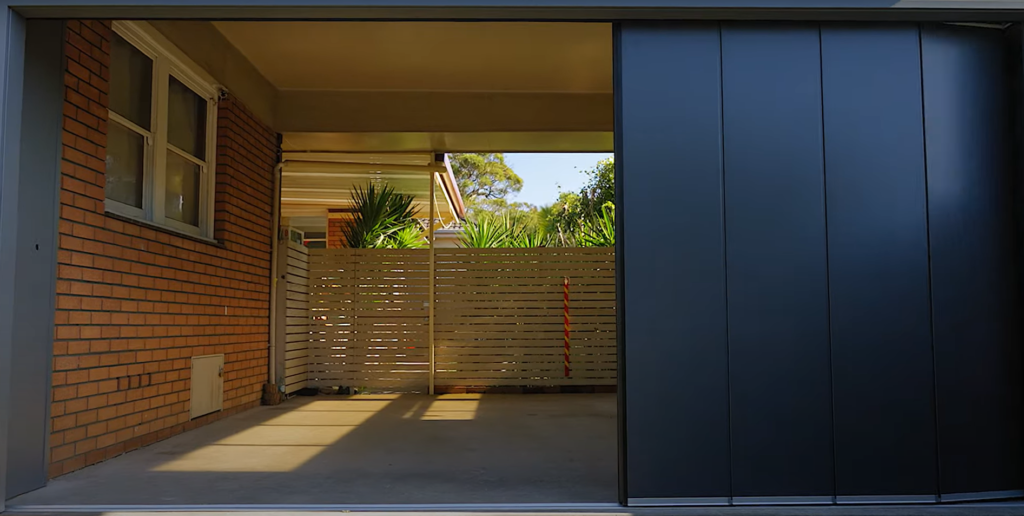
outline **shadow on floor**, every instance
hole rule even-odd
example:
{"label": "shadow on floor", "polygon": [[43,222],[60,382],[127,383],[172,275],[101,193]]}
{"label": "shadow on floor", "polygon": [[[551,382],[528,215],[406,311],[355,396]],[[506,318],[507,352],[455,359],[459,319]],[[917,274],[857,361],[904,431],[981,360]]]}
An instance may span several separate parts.
{"label": "shadow on floor", "polygon": [[322,396],[294,399],[275,407],[261,407],[51,481],[47,487],[10,500],[9,506],[44,505],[349,504],[548,503],[615,503],[617,490],[615,394],[477,395],[432,396],[404,394],[400,395]]}

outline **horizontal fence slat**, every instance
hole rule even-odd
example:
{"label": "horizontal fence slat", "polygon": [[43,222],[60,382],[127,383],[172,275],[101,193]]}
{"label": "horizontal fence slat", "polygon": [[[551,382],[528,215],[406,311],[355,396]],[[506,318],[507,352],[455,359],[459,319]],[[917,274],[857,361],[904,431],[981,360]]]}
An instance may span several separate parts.
{"label": "horizontal fence slat", "polygon": [[[306,287],[289,287],[290,316],[306,309],[305,348],[288,356],[308,360],[306,384],[317,387],[339,385],[392,388],[427,387],[429,363],[429,291],[432,280],[435,288],[434,311],[435,358],[437,385],[614,385],[617,372],[615,277],[615,258],[612,248],[540,248],[532,249],[435,249],[435,278],[429,277],[429,250],[309,249],[307,264],[294,263],[296,283],[305,282]],[[570,289],[570,361],[575,361],[569,378],[563,377],[564,329],[563,280],[568,276]],[[299,258],[289,251],[289,259]]]}

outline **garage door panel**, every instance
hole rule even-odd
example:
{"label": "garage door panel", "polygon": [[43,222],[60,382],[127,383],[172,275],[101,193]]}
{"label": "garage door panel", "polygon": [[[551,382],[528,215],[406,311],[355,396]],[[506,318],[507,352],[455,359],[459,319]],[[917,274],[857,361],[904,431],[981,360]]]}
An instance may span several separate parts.
{"label": "garage door panel", "polygon": [[731,24],[722,27],[723,121],[725,156],[726,226],[733,497],[737,501],[768,501],[766,497],[786,496],[798,501],[830,501],[834,495],[823,156],[819,34],[818,25],[779,25]]}
{"label": "garage door panel", "polygon": [[[657,25],[632,23],[622,25],[618,48],[622,66],[620,97],[621,142],[618,158],[618,213],[623,225],[624,296],[625,374],[629,386],[625,401],[628,498],[631,504],[662,503],[727,503],[729,494],[728,389],[725,308],[721,144],[720,63],[720,37],[718,24]],[[672,238],[664,238],[666,227],[653,221],[672,221]]]}

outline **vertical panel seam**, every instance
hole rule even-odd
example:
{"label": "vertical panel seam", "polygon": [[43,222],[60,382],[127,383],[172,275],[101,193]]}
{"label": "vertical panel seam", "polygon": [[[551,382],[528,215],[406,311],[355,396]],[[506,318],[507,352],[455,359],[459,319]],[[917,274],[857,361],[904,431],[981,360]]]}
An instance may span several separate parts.
{"label": "vertical panel seam", "polygon": [[825,257],[826,279],[825,277],[829,360],[830,403],[831,425],[830,439],[832,447],[833,465],[833,487],[832,500],[834,504],[838,495],[838,463],[836,449],[835,395],[834,372],[835,368],[833,356],[832,341],[831,282],[828,213],[828,202],[825,123],[823,43],[822,25],[818,23],[819,47],[819,99],[821,103],[821,129],[822,145],[821,149],[822,183],[825,247]]}
{"label": "vertical panel seam", "polygon": [[726,205],[727,201],[725,176],[726,172],[726,161],[724,127],[724,64],[723,27],[720,21],[717,25],[719,45],[719,121],[721,205],[720,209],[722,229],[723,290],[724,294],[725,322],[726,377],[727,397],[727,426],[729,434],[729,440],[727,452],[729,479],[729,500],[731,505],[734,490],[732,449],[733,445],[732,418],[731,369],[729,318],[728,262],[727,215]]}
{"label": "vertical panel seam", "polygon": [[936,462],[935,491],[937,497],[941,496],[941,463],[939,421],[937,368],[935,346],[935,325],[933,291],[932,249],[930,223],[930,196],[928,172],[927,130],[925,106],[925,78],[923,48],[923,28],[921,24],[917,24],[918,48],[921,104],[922,150],[922,158],[924,177],[925,223],[928,281],[929,326],[930,333],[929,338],[931,347],[933,382],[932,402],[935,433],[935,458]]}

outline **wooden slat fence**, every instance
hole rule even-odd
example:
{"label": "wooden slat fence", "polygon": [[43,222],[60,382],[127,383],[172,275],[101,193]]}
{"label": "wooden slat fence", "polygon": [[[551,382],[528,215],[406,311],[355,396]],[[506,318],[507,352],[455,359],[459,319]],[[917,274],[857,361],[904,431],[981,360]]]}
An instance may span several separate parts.
{"label": "wooden slat fence", "polygon": [[286,339],[285,360],[285,393],[290,394],[307,386],[308,350],[310,339],[310,326],[308,272],[308,252],[306,247],[299,243],[288,241],[287,256],[285,334]]}
{"label": "wooden slat fence", "polygon": [[424,250],[320,249],[310,252],[310,311],[313,329],[308,374],[313,386],[330,386],[381,387],[397,389],[422,389],[427,386],[429,374],[428,325],[429,253]]}
{"label": "wooden slat fence", "polygon": [[[616,377],[615,267],[612,248],[542,248],[538,249],[435,249],[435,384],[439,386],[512,386],[615,385]],[[387,250],[341,249],[337,250],[309,250],[309,293],[312,335],[309,347],[308,376],[310,386],[342,386],[425,389],[429,375],[428,320],[429,250]],[[571,375],[563,375],[563,280],[567,275],[570,279]]]}
{"label": "wooden slat fence", "polygon": [[[532,249],[435,249],[436,290],[435,323],[435,384],[447,386],[539,386],[562,385],[614,385],[616,381],[616,341],[614,252],[607,248],[540,248]],[[570,313],[571,325],[570,376],[564,376],[563,301],[563,280],[566,276],[570,281]]]}

